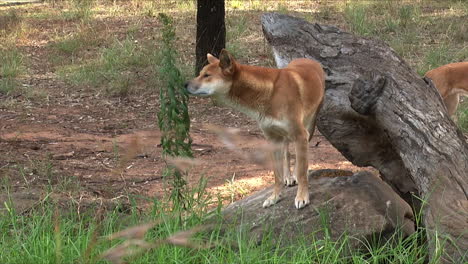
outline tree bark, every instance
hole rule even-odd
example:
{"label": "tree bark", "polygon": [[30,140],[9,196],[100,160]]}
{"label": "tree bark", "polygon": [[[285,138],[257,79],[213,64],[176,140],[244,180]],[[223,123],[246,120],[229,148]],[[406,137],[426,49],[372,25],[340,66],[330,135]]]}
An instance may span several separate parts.
{"label": "tree bark", "polygon": [[[318,119],[318,129],[344,156],[354,164],[360,166],[372,166],[379,170],[382,178],[392,186],[405,200],[410,201],[413,193],[418,195],[425,201],[422,206],[423,220],[431,245],[435,245],[439,242],[445,242],[445,251],[441,262],[458,264],[468,248],[468,145],[464,136],[449,117],[438,92],[431,83],[427,83],[400,57],[386,44],[378,40],[362,38],[342,31],[335,27],[309,23],[301,19],[273,13],[263,14],[262,23],[264,34],[272,48],[278,68],[285,67],[291,59],[305,57],[320,61],[327,73],[325,102]],[[432,257],[437,256],[439,248],[431,248]]]}
{"label": "tree bark", "polygon": [[226,31],[225,28],[225,5],[224,0],[197,0],[197,23],[196,46],[196,66],[195,73],[197,76],[200,71],[207,63],[206,54],[210,53],[218,58],[221,49],[225,48]]}

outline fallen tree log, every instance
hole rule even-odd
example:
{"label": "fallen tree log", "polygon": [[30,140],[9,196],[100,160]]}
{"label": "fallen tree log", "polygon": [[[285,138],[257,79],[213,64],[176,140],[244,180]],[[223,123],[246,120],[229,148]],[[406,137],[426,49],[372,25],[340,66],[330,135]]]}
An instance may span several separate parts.
{"label": "fallen tree log", "polygon": [[[425,201],[422,205],[423,221],[432,245],[442,241],[446,242],[442,261],[448,263],[459,263],[468,247],[468,145],[464,136],[449,117],[438,92],[431,84],[426,82],[399,56],[387,45],[381,41],[358,37],[342,31],[335,27],[309,23],[301,19],[274,13],[267,13],[262,16],[262,23],[264,34],[272,48],[276,63],[280,68],[286,66],[291,59],[304,57],[314,59],[322,63],[327,75],[325,102],[318,119],[318,129],[344,156],[354,164],[360,166],[372,166],[379,170],[382,177],[388,183],[407,201],[411,201],[412,194],[416,194]],[[431,254],[439,254],[439,248],[433,248]]]}

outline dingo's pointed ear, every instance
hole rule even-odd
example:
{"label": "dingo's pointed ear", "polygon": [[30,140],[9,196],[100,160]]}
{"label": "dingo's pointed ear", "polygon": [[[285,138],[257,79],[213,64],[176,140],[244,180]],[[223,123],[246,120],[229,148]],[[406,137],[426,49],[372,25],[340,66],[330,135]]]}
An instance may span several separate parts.
{"label": "dingo's pointed ear", "polygon": [[227,50],[223,49],[221,51],[219,61],[220,59],[220,63],[219,65],[223,71],[224,72],[228,73],[232,73],[233,71],[233,63],[234,59],[230,53]]}
{"label": "dingo's pointed ear", "polygon": [[210,64],[212,63],[216,63],[214,62],[220,61],[215,57],[211,54],[209,52],[207,55],[207,60]]}

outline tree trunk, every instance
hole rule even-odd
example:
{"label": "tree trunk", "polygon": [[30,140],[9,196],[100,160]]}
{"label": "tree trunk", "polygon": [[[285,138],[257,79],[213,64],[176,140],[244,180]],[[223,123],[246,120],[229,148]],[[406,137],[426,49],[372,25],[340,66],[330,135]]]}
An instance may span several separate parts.
{"label": "tree trunk", "polygon": [[[262,16],[262,22],[264,34],[272,48],[278,68],[285,67],[291,59],[303,57],[311,58],[321,62],[327,74],[325,102],[318,119],[318,129],[344,156],[354,164],[360,166],[372,166],[379,170],[383,179],[391,185],[405,200],[410,201],[413,193],[425,200],[422,207],[423,221],[432,245],[445,241],[445,253],[442,258],[445,263],[457,263],[468,248],[468,145],[464,136],[449,117],[437,90],[417,75],[391,48],[381,41],[358,37],[341,31],[335,27],[309,23],[300,19],[278,14],[269,13]],[[431,248],[432,257],[438,256],[440,248]]]}
{"label": "tree trunk", "polygon": [[210,53],[217,57],[222,49],[225,48],[225,40],[226,36],[225,23],[225,5],[224,0],[197,0],[197,23],[196,46],[196,66],[195,73],[197,76],[200,71],[207,63],[206,54]]}

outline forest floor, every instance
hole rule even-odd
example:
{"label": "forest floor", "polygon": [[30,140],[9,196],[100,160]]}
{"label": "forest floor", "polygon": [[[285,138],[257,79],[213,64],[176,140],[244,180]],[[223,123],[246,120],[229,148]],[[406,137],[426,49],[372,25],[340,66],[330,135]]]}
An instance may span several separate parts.
{"label": "forest floor", "polygon": [[[130,1],[128,6],[93,6],[88,9],[71,5],[61,6],[52,1],[28,6],[0,7],[0,15],[8,25],[0,29],[12,42],[3,46],[3,52],[17,52],[21,66],[13,88],[0,94],[0,176],[4,192],[0,196],[0,209],[7,199],[11,199],[19,211],[28,210],[46,197],[71,200],[79,206],[94,203],[130,203],[133,198],[144,204],[147,197],[162,197],[168,193],[169,185],[162,175],[166,162],[161,158],[160,136],[157,121],[160,82],[153,64],[157,64],[157,56],[151,55],[159,46],[161,24],[157,21],[157,7],[137,6],[138,1]],[[265,141],[256,123],[242,114],[203,98],[191,98],[189,106],[194,157],[201,163],[190,170],[187,179],[191,186],[197,185],[202,177],[206,179],[208,193],[228,203],[271,185],[274,181],[272,172],[246,158]],[[230,6],[227,14],[228,48],[242,63],[273,66],[271,55],[261,31],[260,16],[265,10],[244,10],[240,7]],[[182,67],[189,77],[193,67],[195,38],[195,14],[193,6],[171,6],[166,12],[173,16],[179,44],[178,50]],[[318,131],[309,145],[309,169],[344,169],[354,171],[373,168],[358,168],[345,159]],[[309,2],[309,6],[275,6],[279,11],[301,16],[307,19],[346,27],[347,13],[330,4],[316,12],[318,4]],[[242,155],[227,148],[214,133],[205,128],[207,124],[237,128],[242,139],[239,145]],[[450,12],[448,6],[428,11],[422,7],[420,12]],[[109,67],[109,57],[122,59]],[[413,57],[407,56],[413,65],[420,65]],[[465,44],[458,44],[454,49],[466,49]],[[95,76],[89,72],[99,72],[103,76]],[[146,54],[153,59],[145,62]],[[134,57],[138,59],[128,63]]]}

